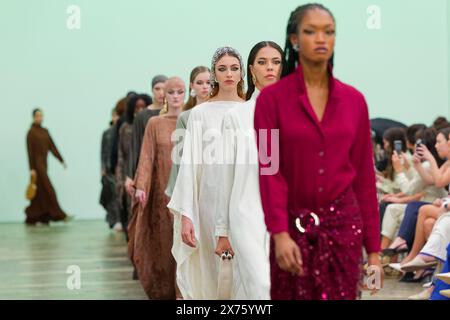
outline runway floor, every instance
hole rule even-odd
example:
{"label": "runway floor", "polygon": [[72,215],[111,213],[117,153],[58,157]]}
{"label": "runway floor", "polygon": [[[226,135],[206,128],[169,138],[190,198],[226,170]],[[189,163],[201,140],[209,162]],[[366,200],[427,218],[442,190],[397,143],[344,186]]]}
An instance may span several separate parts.
{"label": "runway floor", "polygon": [[[105,300],[122,299],[141,300],[147,298],[138,281],[132,280],[132,266],[127,257],[126,245],[123,234],[110,231],[104,221],[72,221],[67,224],[63,223],[53,224],[49,227],[28,227],[20,223],[0,224],[0,299],[30,299],[34,300],[45,299],[70,299]],[[400,283],[397,279],[389,278],[385,280],[385,287],[380,293],[372,297],[365,292],[362,299],[377,299],[396,300],[403,299],[422,290],[421,284],[408,284]],[[78,290],[77,274],[80,286]]]}

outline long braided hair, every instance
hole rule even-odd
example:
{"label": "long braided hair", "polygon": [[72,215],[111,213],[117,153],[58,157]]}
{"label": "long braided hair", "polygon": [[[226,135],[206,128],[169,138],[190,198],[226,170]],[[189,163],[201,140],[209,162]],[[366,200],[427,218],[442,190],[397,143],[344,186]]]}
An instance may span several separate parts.
{"label": "long braided hair", "polygon": [[[307,12],[311,10],[317,9],[325,11],[332,17],[333,21],[335,21],[334,16],[331,11],[322,4],[314,3],[310,3],[298,7],[293,11],[291,13],[288,22],[286,30],[285,54],[286,62],[285,74],[281,76],[287,75],[291,73],[295,70],[299,63],[298,59],[298,52],[294,49],[290,40],[290,36],[293,34],[297,34],[299,25],[301,25],[302,21]],[[334,59],[334,52],[331,58],[330,58],[329,62],[333,67]]]}

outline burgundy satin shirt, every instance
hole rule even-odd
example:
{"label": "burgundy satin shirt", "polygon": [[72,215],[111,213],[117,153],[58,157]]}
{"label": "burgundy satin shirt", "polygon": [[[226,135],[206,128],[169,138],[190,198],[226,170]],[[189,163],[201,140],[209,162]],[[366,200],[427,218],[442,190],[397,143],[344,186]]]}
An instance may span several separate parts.
{"label": "burgundy satin shirt", "polygon": [[[330,68],[329,97],[323,118],[320,122],[308,99],[302,71],[300,66],[296,71],[263,90],[257,99],[254,122],[260,154],[260,190],[267,228],[270,233],[288,232],[288,208],[306,208],[319,214],[350,187],[354,190],[360,209],[363,222],[363,237],[364,245],[368,253],[378,252],[380,248],[380,221],[376,191],[376,184],[368,108],[364,97],[358,90],[335,79]],[[279,170],[274,174],[262,174],[262,170],[272,170],[277,168],[277,162],[272,158],[269,162],[273,139],[269,134],[261,134],[260,129],[279,129]],[[265,140],[260,137],[267,137],[267,144],[260,144]],[[261,153],[269,155],[267,159],[261,157]]]}

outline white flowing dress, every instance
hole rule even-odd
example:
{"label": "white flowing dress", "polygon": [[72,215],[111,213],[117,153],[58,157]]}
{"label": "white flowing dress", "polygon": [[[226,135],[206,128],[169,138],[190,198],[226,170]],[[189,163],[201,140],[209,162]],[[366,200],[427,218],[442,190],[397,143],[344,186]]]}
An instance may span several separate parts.
{"label": "white flowing dress", "polygon": [[264,212],[262,207],[259,188],[258,163],[258,153],[253,122],[256,99],[255,94],[251,100],[230,110],[225,117],[222,130],[224,148],[228,164],[220,166],[218,198],[219,202],[216,226],[216,236],[228,236],[235,255],[233,260],[234,266],[234,285],[232,299],[263,300],[270,300],[270,292],[269,236],[264,220]]}
{"label": "white flowing dress", "polygon": [[[215,254],[216,240],[215,233],[216,213],[218,212],[217,189],[221,184],[217,177],[217,166],[220,162],[221,153],[220,142],[221,130],[224,117],[227,112],[236,105],[242,105],[243,102],[219,101],[201,103],[191,111],[184,140],[182,160],[175,185],[168,207],[174,215],[174,238],[172,253],[177,263],[177,284],[185,300],[217,299],[219,258]],[[182,214],[193,221],[196,241],[196,247],[192,248],[182,242],[181,233],[181,222]]]}

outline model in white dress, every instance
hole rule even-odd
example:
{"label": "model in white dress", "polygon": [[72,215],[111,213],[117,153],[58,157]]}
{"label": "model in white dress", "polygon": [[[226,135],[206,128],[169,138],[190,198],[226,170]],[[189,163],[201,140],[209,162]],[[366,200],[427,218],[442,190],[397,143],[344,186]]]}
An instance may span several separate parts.
{"label": "model in white dress", "polygon": [[[177,283],[184,299],[217,299],[219,257],[214,254],[216,243],[215,234],[216,212],[218,212],[217,189],[220,185],[217,174],[217,166],[221,161],[219,148],[222,124],[225,114],[234,107],[244,103],[229,101],[215,101],[202,103],[192,110],[188,122],[183,148],[183,153],[180,167],[173,192],[168,207],[174,215],[174,240],[172,252],[177,263]],[[191,220],[194,226],[196,247],[187,246],[181,239],[182,217],[183,215]]]}
{"label": "model in white dress", "polygon": [[258,165],[258,153],[253,122],[256,99],[259,92],[255,92],[250,100],[230,110],[225,117],[222,130],[224,151],[228,163],[219,167],[218,174],[219,186],[217,198],[219,202],[216,226],[216,237],[228,237],[234,253],[234,284],[232,299],[252,299],[261,300],[270,299],[269,235],[266,228],[259,190]]}

